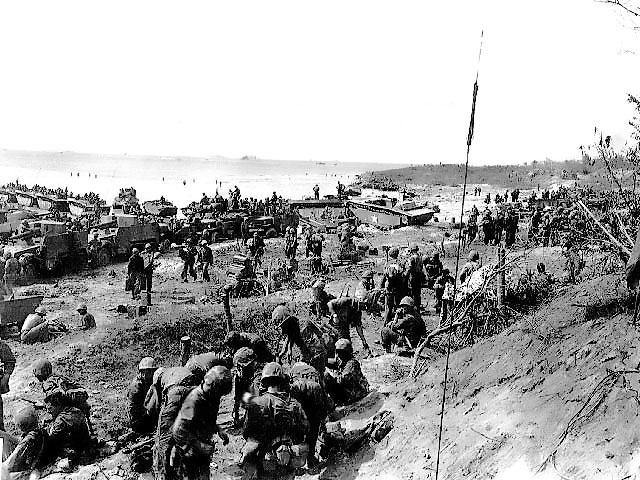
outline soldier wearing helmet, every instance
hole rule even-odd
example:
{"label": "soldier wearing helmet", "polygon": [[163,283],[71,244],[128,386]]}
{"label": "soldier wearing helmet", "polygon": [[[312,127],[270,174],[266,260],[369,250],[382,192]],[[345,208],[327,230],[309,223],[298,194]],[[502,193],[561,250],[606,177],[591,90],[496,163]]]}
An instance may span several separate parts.
{"label": "soldier wearing helmet", "polygon": [[173,426],[173,439],[175,443],[173,457],[179,465],[178,471],[183,478],[210,478],[210,470],[211,456],[214,450],[213,435],[217,434],[224,446],[229,443],[228,435],[217,425],[217,420],[221,398],[232,391],[232,375],[229,369],[223,366],[215,366],[207,372],[201,384],[189,393],[182,405]]}
{"label": "soldier wearing helmet", "polygon": [[213,253],[206,239],[202,239],[198,251],[198,261],[202,267],[202,280],[210,283],[210,278],[209,269],[213,261]]}
{"label": "soldier wearing helmet", "polygon": [[30,472],[41,469],[44,465],[44,461],[43,454],[47,437],[46,433],[43,429],[39,427],[38,415],[34,407],[31,404],[21,405],[14,415],[14,422],[20,431],[21,435],[20,441],[9,457],[5,461],[5,465],[10,473],[23,472]]}
{"label": "soldier wearing helmet", "polygon": [[60,459],[55,463],[64,471],[70,471],[76,464],[82,454],[91,443],[90,425],[87,418],[81,410],[67,403],[63,395],[59,393],[50,396],[50,400],[46,400],[48,412],[53,419],[48,428],[47,455],[53,458]]}
{"label": "soldier wearing helmet", "polygon": [[409,348],[416,348],[426,329],[424,322],[415,308],[413,298],[406,296],[401,301],[398,310],[394,319],[391,323],[382,328],[381,333],[382,344],[386,352],[391,352],[393,345],[406,346]]}
{"label": "soldier wearing helmet", "polygon": [[230,351],[232,355],[241,348],[244,347],[250,348],[256,356],[256,360],[261,363],[266,363],[274,360],[273,354],[264,339],[259,334],[247,332],[241,332],[233,330],[225,336],[224,344]]}
{"label": "soldier wearing helmet", "polygon": [[420,312],[422,286],[426,279],[423,268],[423,259],[419,252],[419,248],[417,245],[413,245],[410,250],[411,255],[405,267],[405,277],[407,280],[407,293],[412,297],[416,309]]}
{"label": "soldier wearing helmet", "polygon": [[145,357],[139,362],[137,374],[130,384],[127,393],[128,403],[129,425],[132,430],[137,433],[150,433],[154,431],[157,425],[157,415],[150,415],[145,408],[145,402],[148,392],[152,385],[153,379],[157,366],[154,358],[150,357]]}
{"label": "soldier wearing helmet", "polygon": [[276,360],[280,362],[288,360],[291,364],[296,361],[302,361],[311,365],[321,374],[324,372],[328,352],[327,343],[320,328],[310,320],[299,319],[291,314],[286,306],[280,305],[274,309],[272,316],[272,322],[280,329],[281,339],[281,346]]}
{"label": "soldier wearing helmet", "polygon": [[246,406],[245,426],[243,433],[246,443],[242,451],[241,463],[247,478],[256,478],[259,465],[270,464],[274,469],[278,465],[282,467],[302,467],[306,461],[308,446],[304,443],[309,430],[309,422],[301,404],[287,392],[289,381],[280,364],[273,362],[266,364],[262,371],[261,383],[266,392],[257,397],[246,393],[243,399]]}
{"label": "soldier wearing helmet", "polygon": [[23,323],[20,336],[21,342],[28,344],[32,344],[38,342],[46,342],[50,340],[51,335],[48,323],[45,318],[47,314],[47,310],[44,307],[40,306],[35,309],[34,314],[29,314]]}
{"label": "soldier wearing helmet", "polygon": [[324,376],[325,386],[327,392],[337,405],[346,405],[351,404],[361,399],[368,394],[369,386],[367,379],[363,374],[358,360],[354,358],[352,345],[350,341],[345,339],[340,339],[335,343],[336,357],[329,364]]}
{"label": "soldier wearing helmet", "polygon": [[260,391],[260,374],[266,362],[259,362],[256,355],[252,349],[247,347],[242,347],[236,351],[233,358],[234,376],[234,397],[233,418],[234,424],[237,428],[240,424],[239,408],[244,394],[247,392],[253,395],[259,395]]}
{"label": "soldier wearing helmet", "polygon": [[388,250],[389,261],[385,267],[379,288],[383,290],[385,295],[385,309],[383,317],[385,324],[391,321],[396,308],[399,302],[404,295],[406,288],[403,270],[398,263],[399,250],[397,247],[393,247]]}
{"label": "soldier wearing helmet", "polygon": [[312,315],[315,315],[316,320],[319,321],[322,316],[328,316],[329,314],[327,303],[335,297],[325,291],[326,282],[322,279],[317,279],[312,286],[312,290],[313,302],[310,309]]}
{"label": "soldier wearing helmet", "polygon": [[154,478],[158,480],[163,480],[176,477],[177,473],[170,461],[172,448],[174,444],[173,437],[173,425],[184,401],[189,393],[195,388],[205,375],[194,375],[193,371],[184,367],[171,367],[165,369],[159,368],[154,374],[153,384],[148,393],[145,402],[145,408],[150,416],[157,415],[158,419],[154,442],[153,466]]}
{"label": "soldier wearing helmet", "polygon": [[366,356],[370,356],[371,354],[368,344],[364,335],[362,323],[362,304],[356,299],[348,297],[342,297],[329,301],[327,306],[331,315],[331,325],[337,329],[341,338],[351,340],[350,332],[350,328],[354,327],[361,341]]}
{"label": "soldier wearing helmet", "polygon": [[149,243],[147,243],[141,256],[143,260],[143,280],[146,291],[146,295],[147,305],[151,305],[151,296],[153,280],[153,272],[155,268],[156,264],[156,258],[158,254],[154,251],[154,247]]}
{"label": "soldier wearing helmet", "polygon": [[128,272],[127,287],[128,291],[131,291],[132,297],[135,300],[139,298],[141,292],[144,275],[144,261],[140,254],[139,249],[134,247],[128,262],[127,271]]}
{"label": "soldier wearing helmet", "polygon": [[34,375],[40,382],[43,391],[45,404],[52,405],[60,405],[63,407],[69,406],[80,410],[85,416],[90,432],[93,432],[90,416],[91,408],[87,401],[89,396],[85,388],[66,377],[58,374],[53,373],[51,362],[46,359],[38,359],[32,366]]}
{"label": "soldier wearing helmet", "polygon": [[87,306],[85,303],[81,303],[77,306],[76,310],[80,316],[80,321],[79,330],[88,330],[96,327],[95,317],[87,311]]}
{"label": "soldier wearing helmet", "polygon": [[333,410],[335,406],[324,390],[321,377],[315,369],[309,365],[303,362],[297,362],[292,367],[289,373],[290,383],[290,390],[291,396],[297,400],[301,405],[308,419],[310,428],[307,437],[306,442],[309,448],[309,455],[307,461],[307,465],[311,468],[317,464],[317,459],[315,454],[317,439],[322,426],[326,421],[327,415]]}

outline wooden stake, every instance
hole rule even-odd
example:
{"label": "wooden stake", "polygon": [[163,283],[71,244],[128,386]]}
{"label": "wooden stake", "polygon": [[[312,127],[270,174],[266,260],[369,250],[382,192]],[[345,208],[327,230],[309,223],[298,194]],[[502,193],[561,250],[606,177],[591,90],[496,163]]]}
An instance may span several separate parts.
{"label": "wooden stake", "polygon": [[191,345],[192,341],[189,336],[183,336],[180,340],[180,351],[181,365],[184,366],[187,362],[191,354]]}

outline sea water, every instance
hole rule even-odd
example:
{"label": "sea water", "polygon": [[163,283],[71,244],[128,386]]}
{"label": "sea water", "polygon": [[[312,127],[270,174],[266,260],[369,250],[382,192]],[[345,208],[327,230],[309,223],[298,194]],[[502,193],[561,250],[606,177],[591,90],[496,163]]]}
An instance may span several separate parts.
{"label": "sea water", "polygon": [[357,174],[367,171],[395,168],[404,166],[397,164],[342,162],[290,161],[263,160],[251,157],[243,159],[144,156],[83,154],[71,152],[47,153],[40,152],[0,151],[0,185],[15,181],[30,186],[36,184],[50,188],[67,188],[75,194],[93,191],[110,204],[121,188],[134,186],[141,201],[158,199],[163,196],[180,208],[194,201],[199,201],[203,193],[213,197],[217,191],[224,196],[237,185],[243,197],[268,198],[275,192],[287,199],[298,199],[313,195],[313,186],[318,183],[321,195],[336,194],[337,183],[349,184]]}

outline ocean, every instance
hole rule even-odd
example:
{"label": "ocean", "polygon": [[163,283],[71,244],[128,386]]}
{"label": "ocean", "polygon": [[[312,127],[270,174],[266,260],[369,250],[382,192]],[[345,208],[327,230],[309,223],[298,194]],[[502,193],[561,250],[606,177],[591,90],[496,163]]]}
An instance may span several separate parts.
{"label": "ocean", "polygon": [[163,196],[180,208],[194,201],[199,201],[203,193],[213,197],[217,188],[223,197],[237,185],[243,197],[267,198],[275,191],[287,199],[297,199],[313,195],[312,187],[317,183],[320,189],[320,195],[335,194],[338,181],[348,185],[358,173],[406,166],[400,164],[341,162],[289,161],[264,160],[253,158],[242,159],[144,156],[136,155],[104,155],[69,152],[30,152],[2,150],[0,154],[0,184],[18,181],[29,186],[37,184],[51,188],[67,188],[75,194],[93,191],[111,204],[121,188],[134,187],[137,191],[137,197],[142,201],[158,199]]}

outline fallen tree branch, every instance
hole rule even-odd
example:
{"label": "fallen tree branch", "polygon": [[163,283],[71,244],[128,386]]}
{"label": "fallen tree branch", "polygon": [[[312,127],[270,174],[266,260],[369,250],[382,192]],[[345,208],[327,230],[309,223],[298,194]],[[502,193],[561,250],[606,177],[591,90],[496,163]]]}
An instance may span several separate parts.
{"label": "fallen tree branch", "polygon": [[581,200],[578,200],[577,203],[591,218],[602,231],[610,238],[613,243],[625,253],[629,256],[631,255],[631,251],[617,240],[595,217],[591,212],[584,204]]}
{"label": "fallen tree branch", "polygon": [[629,242],[631,247],[633,248],[634,244],[634,243],[619,215],[616,211],[615,215],[619,223],[621,231],[622,231],[626,238]]}

